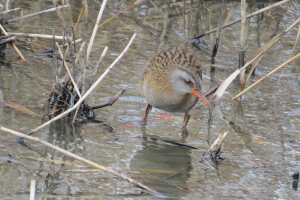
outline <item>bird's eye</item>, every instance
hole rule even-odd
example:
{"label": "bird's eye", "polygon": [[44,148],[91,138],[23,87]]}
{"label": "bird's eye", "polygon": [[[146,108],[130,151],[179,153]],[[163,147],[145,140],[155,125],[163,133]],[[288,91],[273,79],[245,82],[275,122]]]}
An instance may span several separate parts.
{"label": "bird's eye", "polygon": [[191,80],[187,80],[186,83],[188,84],[192,84]]}

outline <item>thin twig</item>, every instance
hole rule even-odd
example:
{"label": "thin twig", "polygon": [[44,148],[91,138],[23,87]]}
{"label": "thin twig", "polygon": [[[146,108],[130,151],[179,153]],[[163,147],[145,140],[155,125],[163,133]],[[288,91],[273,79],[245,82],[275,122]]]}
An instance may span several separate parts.
{"label": "thin twig", "polygon": [[270,72],[265,76],[260,79],[244,90],[234,97],[231,99],[234,100],[242,95],[252,88],[265,79],[277,71],[281,68],[288,64],[299,57],[300,57],[300,53],[298,54],[284,63],[279,66]]}
{"label": "thin twig", "polygon": [[64,154],[81,161],[87,164],[100,169],[111,174],[112,174],[125,180],[132,184],[133,184],[141,188],[146,190],[151,193],[157,195],[161,197],[165,197],[165,196],[141,183],[138,182],[120,173],[114,171],[91,161],[81,157],[77,155],[65,150],[58,147],[42,140],[38,138],[26,135],[16,131],[11,130],[7,128],[1,127],[0,130],[7,132],[20,137],[23,137],[30,140],[40,143],[48,147],[56,150]]}
{"label": "thin twig", "polygon": [[102,3],[97,19],[95,25],[90,41],[88,46],[86,58],[87,62],[89,60],[89,56],[94,42],[95,37],[97,33],[98,28],[98,24],[100,23],[105,7],[107,2],[107,0],[104,0]]}
{"label": "thin twig", "polygon": [[16,11],[21,9],[20,6],[19,8],[11,9],[0,13],[0,16],[2,14],[6,14],[10,12]]}
{"label": "thin twig", "polygon": [[132,43],[136,36],[136,34],[134,34],[129,42],[123,51],[116,59],[101,76],[93,85],[82,97],[74,106],[68,109],[68,110],[52,119],[36,128],[26,134],[29,135],[35,132],[57,120],[63,117],[77,108],[85,99],[97,86],[109,72],[122,57],[127,51]]}
{"label": "thin twig", "polygon": [[[49,9],[42,11],[27,15],[23,16],[22,18],[23,20],[31,17],[47,13],[52,12],[56,10],[56,8],[52,8],[50,9]],[[16,21],[19,21],[20,19],[20,17],[12,19],[11,19],[6,22],[11,23]],[[64,5],[66,6],[62,6],[56,7],[59,9],[63,9],[61,8],[66,7],[69,5]]]}
{"label": "thin twig", "polygon": [[219,84],[215,86],[208,90],[204,93],[204,96],[207,97],[212,94],[218,89],[221,84]]}
{"label": "thin twig", "polygon": [[115,101],[116,101],[122,96],[125,91],[125,89],[121,89],[121,91],[120,91],[112,98],[107,102],[105,103],[92,106],[91,107],[92,110],[105,107],[108,106],[109,106],[113,105]]}
{"label": "thin twig", "polygon": [[[246,18],[249,18],[266,11],[283,4],[292,0],[284,0],[282,1],[281,1],[277,3],[273,4],[269,6],[259,10],[246,16]],[[204,36],[212,33],[217,31],[217,28],[211,30],[194,37],[193,39],[195,39],[200,38]],[[222,26],[221,29],[228,27],[232,25],[241,21],[242,19],[240,18]]]}

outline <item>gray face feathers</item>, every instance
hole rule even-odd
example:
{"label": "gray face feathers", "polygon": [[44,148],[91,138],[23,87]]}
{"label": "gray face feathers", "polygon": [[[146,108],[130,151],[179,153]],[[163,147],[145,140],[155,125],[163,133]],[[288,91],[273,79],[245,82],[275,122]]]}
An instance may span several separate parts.
{"label": "gray face feathers", "polygon": [[173,85],[173,89],[177,92],[181,94],[192,93],[192,89],[196,89],[200,91],[201,91],[201,81],[199,77],[192,72],[186,68],[182,67],[178,65],[174,65],[171,67],[174,67],[174,71],[172,75],[171,80]]}

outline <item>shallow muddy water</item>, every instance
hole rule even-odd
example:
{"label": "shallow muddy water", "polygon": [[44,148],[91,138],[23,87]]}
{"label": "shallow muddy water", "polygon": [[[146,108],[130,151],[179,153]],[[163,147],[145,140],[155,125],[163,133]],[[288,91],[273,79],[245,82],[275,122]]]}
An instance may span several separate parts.
{"label": "shallow muddy water", "polygon": [[[122,97],[111,106],[96,110],[98,116],[95,121],[77,123],[73,125],[63,121],[56,122],[32,135],[99,164],[124,174],[148,186],[169,197],[188,199],[299,199],[300,192],[294,189],[292,175],[299,170],[300,150],[299,137],[300,109],[299,59],[291,63],[284,71],[279,83],[280,71],[273,75],[245,94],[240,101],[230,99],[241,90],[236,83],[232,83],[212,113],[203,103],[199,103],[190,111],[191,119],[187,128],[188,136],[181,134],[183,114],[153,109],[149,116],[150,121],[144,129],[139,123],[142,118],[146,101],[141,96],[139,81],[143,67],[161,49],[177,46],[192,49],[201,60],[204,66],[203,75],[203,91],[225,80],[238,66],[238,61],[240,34],[240,22],[222,31],[218,53],[214,63],[224,69],[217,68],[212,72],[209,64],[215,33],[203,37],[208,46],[194,46],[191,39],[194,35],[200,34],[217,26],[223,2],[215,1],[162,1],[148,0],[128,10],[99,29],[93,48],[87,72],[90,76],[105,46],[110,47],[97,75],[100,76],[104,71],[124,49],[132,35],[137,32],[137,37],[129,50],[125,55],[87,99],[89,105],[104,103],[117,93],[121,88],[127,89]],[[83,171],[91,168],[78,161],[32,141],[25,140],[24,146],[13,141],[16,137],[1,130],[0,157],[5,159],[10,154],[16,157],[20,163],[9,163],[5,160],[0,160],[0,191],[2,199],[28,199],[30,180],[37,180],[36,198],[41,199],[45,198],[122,199],[139,199],[158,198],[149,194],[121,179],[100,171]],[[8,44],[5,58],[1,58],[0,69],[0,100],[21,105],[41,115],[44,103],[47,99],[53,83],[52,59],[35,55],[52,47],[52,40],[20,37],[16,44],[28,62],[23,64],[12,47]],[[272,38],[286,29],[300,17],[300,4],[288,3],[251,18],[247,22],[247,58],[251,57],[257,50]],[[289,32],[264,55],[257,68],[256,75],[251,77],[248,86],[288,59],[295,43],[298,25]],[[56,11],[27,19],[6,26],[8,32],[18,32],[51,34],[54,29],[57,35],[62,35],[63,29]],[[46,121],[43,117],[24,113],[0,103],[0,125],[24,133],[28,132]],[[209,169],[200,162],[203,151],[175,145],[167,141],[178,141],[205,150],[224,131],[229,132],[222,149],[224,160],[215,163],[208,159],[215,169]],[[11,1],[11,8],[23,7],[25,15],[54,7],[51,1]],[[135,2],[110,0],[107,5],[101,22],[103,22]],[[228,1],[224,20],[229,22],[240,17],[240,2]],[[100,8],[100,1],[87,1],[89,10],[88,30],[92,30]],[[276,2],[251,1],[247,6],[247,14],[272,4]],[[77,20],[84,1],[70,1],[73,21]],[[78,38],[85,33],[85,26],[83,18],[76,34]],[[69,12],[65,9],[65,16],[68,27],[71,25]],[[16,11],[9,18],[18,17],[20,12]],[[293,54],[298,54],[300,50],[298,43]],[[45,178],[49,172],[53,175],[53,180]]]}

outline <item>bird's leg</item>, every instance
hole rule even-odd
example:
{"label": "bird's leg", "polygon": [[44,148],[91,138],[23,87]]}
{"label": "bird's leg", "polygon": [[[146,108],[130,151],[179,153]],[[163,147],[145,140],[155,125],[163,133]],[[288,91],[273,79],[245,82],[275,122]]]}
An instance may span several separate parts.
{"label": "bird's leg", "polygon": [[146,124],[148,115],[150,110],[152,109],[152,106],[148,103],[147,102],[145,109],[143,117],[142,124]]}
{"label": "bird's leg", "polygon": [[187,112],[184,117],[183,126],[184,127],[186,127],[190,118],[190,116]]}

